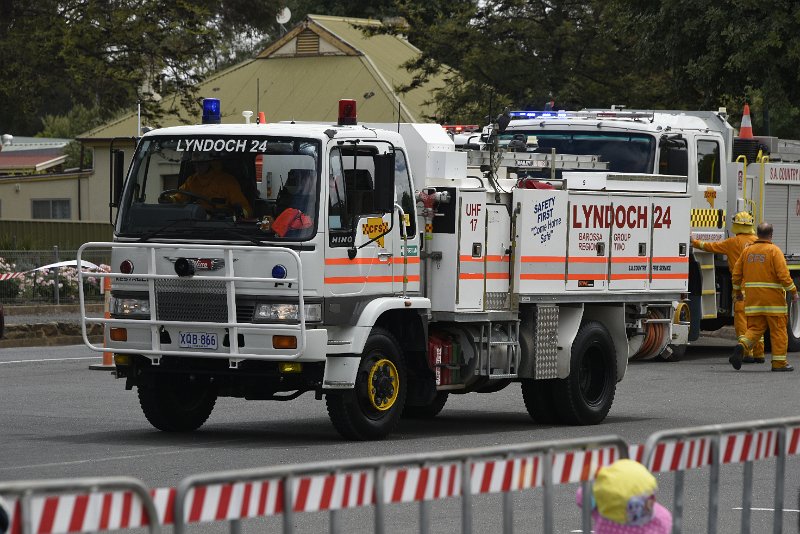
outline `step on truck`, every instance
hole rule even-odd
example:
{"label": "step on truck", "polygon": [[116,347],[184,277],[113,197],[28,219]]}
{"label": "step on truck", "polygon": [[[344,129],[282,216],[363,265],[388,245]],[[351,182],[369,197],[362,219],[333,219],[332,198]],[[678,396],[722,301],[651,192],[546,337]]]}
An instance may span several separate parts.
{"label": "step on truck", "polygon": [[[535,422],[585,425],[601,423],[608,414],[630,357],[649,358],[687,342],[689,324],[683,320],[688,286],[690,201],[686,177],[612,172],[596,155],[556,156],[528,151],[458,151],[443,127],[435,124],[357,125],[354,101],[341,101],[338,124],[285,123],[249,124],[249,111],[241,124],[219,124],[219,102],[206,100],[208,124],[157,129],[142,135],[123,184],[121,163],[112,177],[117,212],[113,242],[83,244],[78,257],[90,249],[110,249],[112,282],[108,318],[83,317],[83,324],[104,323],[104,346],[83,338],[92,350],[113,352],[114,376],[137,390],[143,414],[154,427],[166,431],[193,431],[205,423],[219,397],[287,401],[309,392],[325,402],[332,425],[345,439],[379,439],[395,431],[402,417],[436,417],[451,395],[497,392],[513,383],[520,384],[524,405]],[[180,194],[195,161],[209,159],[237,180],[248,207],[199,194]],[[558,179],[544,181],[519,179],[528,168],[559,169]]]}
{"label": "step on truck", "polygon": [[[714,111],[658,110],[633,110],[613,108],[575,111],[517,111],[508,113],[507,127],[497,136],[499,147],[527,145],[529,150],[541,153],[557,152],[561,154],[596,154],[614,172],[655,172],[667,175],[687,176],[691,203],[691,236],[705,242],[721,241],[732,235],[732,219],[737,212],[746,211],[753,215],[756,224],[763,221],[771,222],[774,228],[773,242],[783,250],[795,284],[800,284],[800,142],[766,136],[738,137],[724,108]],[[733,295],[731,277],[725,257],[694,249],[690,258],[690,341],[697,340],[702,330],[713,331],[733,323]],[[791,306],[788,324],[789,351],[800,351],[800,314],[797,306]],[[525,176],[549,176],[548,170],[532,169]],[[479,144],[481,136],[472,134],[471,142]],[[677,355],[668,351],[666,357]]]}

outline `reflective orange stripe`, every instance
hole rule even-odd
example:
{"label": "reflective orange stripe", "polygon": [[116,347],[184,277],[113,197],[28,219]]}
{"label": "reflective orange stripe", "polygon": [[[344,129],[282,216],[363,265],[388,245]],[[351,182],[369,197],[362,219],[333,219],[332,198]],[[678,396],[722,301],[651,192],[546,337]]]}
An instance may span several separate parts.
{"label": "reflective orange stripe", "polygon": [[568,280],[606,280],[606,274],[595,274],[568,274]]}
{"label": "reflective orange stripe", "polygon": [[492,279],[496,280],[509,279],[509,274],[507,273],[500,272],[496,273],[486,273],[486,279]]}
{"label": "reflective orange stripe", "polygon": [[520,260],[523,263],[545,263],[558,262],[562,263],[566,261],[566,257],[562,256],[521,256]]}
{"label": "reflective orange stripe", "polygon": [[668,273],[664,274],[660,273],[653,273],[652,278],[655,279],[688,279],[688,273]]}
{"label": "reflective orange stripe", "polygon": [[[355,258],[351,260],[347,258],[329,258],[325,260],[325,265],[364,265],[383,264],[387,262],[378,258]],[[413,257],[408,257],[408,264],[420,264],[420,258],[415,256]],[[392,263],[403,264],[403,257],[395,257],[391,259]]]}
{"label": "reflective orange stripe", "polygon": [[570,257],[566,263],[604,263],[608,261],[608,257]]}
{"label": "reflective orange stripe", "polygon": [[[403,276],[342,276],[340,277],[326,277],[323,281],[327,284],[352,284],[375,283],[389,283],[394,282],[403,283]],[[409,282],[419,282],[420,278],[419,275],[410,275],[407,277]]]}
{"label": "reflective orange stripe", "polygon": [[647,263],[649,258],[645,257],[612,257],[611,260],[612,263]]}
{"label": "reflective orange stripe", "polygon": [[492,262],[492,261],[497,262],[508,262],[510,258],[506,255],[488,255],[487,257],[486,255],[486,260]]}
{"label": "reflective orange stripe", "polygon": [[372,264],[376,262],[377,258],[355,258],[351,260],[348,258],[326,258],[325,261],[325,265],[363,265]]}
{"label": "reflective orange stripe", "polygon": [[644,273],[638,273],[634,274],[612,274],[611,279],[614,280],[644,280],[648,279],[648,274]]}
{"label": "reflective orange stripe", "polygon": [[524,274],[520,274],[520,280],[553,280],[564,281],[565,277],[563,273],[559,274],[541,274],[537,273],[531,274],[526,274],[522,273]]}
{"label": "reflective orange stripe", "polygon": [[653,257],[652,260],[653,263],[688,263],[688,257],[684,257],[680,256],[681,257]]}
{"label": "reflective orange stripe", "polygon": [[484,257],[476,257],[464,255],[460,256],[459,257],[459,261],[464,262],[482,262],[484,261]]}
{"label": "reflective orange stripe", "polygon": [[462,273],[459,275],[459,279],[466,280],[476,280],[485,278],[483,273]]}

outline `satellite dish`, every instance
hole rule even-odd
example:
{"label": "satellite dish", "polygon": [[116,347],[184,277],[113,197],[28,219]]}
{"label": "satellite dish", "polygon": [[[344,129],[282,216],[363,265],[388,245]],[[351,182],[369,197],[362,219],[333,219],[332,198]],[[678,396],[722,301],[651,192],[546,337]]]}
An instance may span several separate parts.
{"label": "satellite dish", "polygon": [[276,16],[276,21],[280,24],[284,24],[290,21],[291,15],[291,10],[287,7],[285,7],[279,11]]}

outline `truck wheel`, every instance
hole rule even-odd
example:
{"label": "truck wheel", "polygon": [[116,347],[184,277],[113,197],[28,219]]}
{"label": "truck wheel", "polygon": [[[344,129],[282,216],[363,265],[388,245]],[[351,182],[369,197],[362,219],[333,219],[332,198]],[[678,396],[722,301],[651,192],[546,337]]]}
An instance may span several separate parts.
{"label": "truck wheel", "polygon": [[213,410],[217,396],[216,391],[211,385],[191,383],[185,378],[177,379],[173,377],[156,377],[154,384],[150,386],[138,386],[138,395],[141,408],[148,421],[157,429],[168,432],[187,432],[195,430],[204,424]]}
{"label": "truck wheel", "polygon": [[393,431],[399,423],[405,403],[406,395],[406,371],[399,345],[391,333],[381,328],[375,327],[367,340],[356,377],[355,387],[351,390],[327,394],[326,401],[329,417],[336,430],[346,439],[359,440],[369,440],[382,439]]}
{"label": "truck wheel", "polygon": [[538,380],[530,379],[522,379],[521,386],[524,403],[527,410],[532,419],[537,423],[542,424],[553,424],[558,422],[558,418],[553,397],[553,386],[557,379]]}
{"label": "truck wheel", "polygon": [[571,356],[570,375],[565,379],[557,379],[554,384],[554,396],[559,416],[562,423],[574,425],[584,425],[597,424],[604,420],[613,402],[617,378],[616,354],[610,334],[602,324],[596,321],[589,321],[581,326],[572,345]]}
{"label": "truck wheel", "polygon": [[448,392],[444,391],[439,391],[430,404],[423,406],[414,406],[406,405],[402,414],[404,418],[425,419],[429,419],[433,418],[439,414],[445,405],[448,399]]}

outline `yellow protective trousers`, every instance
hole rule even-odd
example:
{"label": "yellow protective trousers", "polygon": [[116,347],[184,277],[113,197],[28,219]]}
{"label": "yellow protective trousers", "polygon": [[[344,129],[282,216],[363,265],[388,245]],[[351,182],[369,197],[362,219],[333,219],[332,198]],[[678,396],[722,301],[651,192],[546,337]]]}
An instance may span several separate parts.
{"label": "yellow protective trousers", "polygon": [[745,351],[752,350],[754,354],[763,354],[764,351],[762,337],[768,327],[770,331],[770,335],[772,354],[772,367],[783,367],[787,365],[787,352],[788,344],[787,321],[786,315],[747,315],[747,330],[744,335],[738,336],[738,342],[744,347]]}
{"label": "yellow protective trousers", "polygon": [[[734,328],[737,339],[745,335],[748,329],[747,318],[745,314],[745,305],[744,300],[734,300]],[[756,358],[764,358],[764,352],[763,335],[756,344],[749,350],[745,345],[745,356],[750,356]]]}

